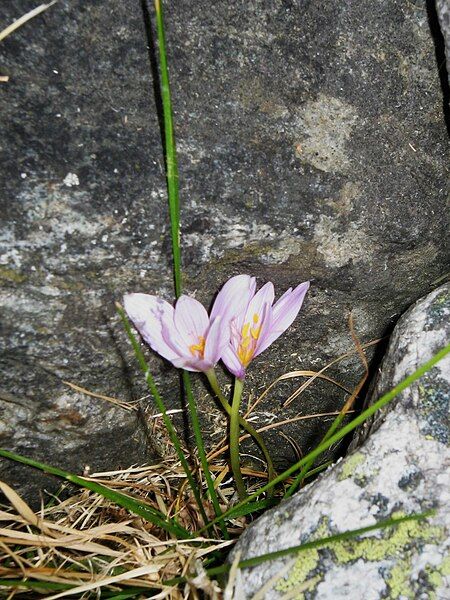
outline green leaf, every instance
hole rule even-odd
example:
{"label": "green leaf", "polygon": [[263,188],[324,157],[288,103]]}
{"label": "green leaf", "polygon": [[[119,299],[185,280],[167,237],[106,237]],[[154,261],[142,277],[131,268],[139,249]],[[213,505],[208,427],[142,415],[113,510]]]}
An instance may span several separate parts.
{"label": "green leaf", "polygon": [[161,590],[153,590],[149,588],[141,588],[136,587],[132,588],[128,588],[120,592],[102,591],[100,598],[104,598],[110,600],[126,600],[130,598],[139,598],[137,597],[152,598],[147,594],[157,594]]}
{"label": "green leaf", "polygon": [[165,160],[172,242],[172,250],[174,266],[174,276],[176,297],[180,297],[182,287],[181,264],[179,186],[178,182],[179,178],[175,137],[174,133],[173,116],[166,50],[165,35],[162,4],[162,0],[154,0],[155,8],[157,32],[159,51],[160,89],[163,108],[164,135],[165,145]]}
{"label": "green leaf", "polygon": [[252,513],[270,508],[277,505],[281,499],[269,498],[262,500],[258,501],[241,506],[237,505],[231,509],[227,513],[227,519],[233,519],[238,518]]}
{"label": "green leaf", "polygon": [[56,582],[36,581],[28,579],[27,580],[11,579],[0,579],[0,587],[14,588],[18,588],[22,587],[25,588],[34,589],[38,592],[42,590],[41,594],[42,593],[46,593],[48,591],[57,591],[69,589],[75,586],[73,585]]}

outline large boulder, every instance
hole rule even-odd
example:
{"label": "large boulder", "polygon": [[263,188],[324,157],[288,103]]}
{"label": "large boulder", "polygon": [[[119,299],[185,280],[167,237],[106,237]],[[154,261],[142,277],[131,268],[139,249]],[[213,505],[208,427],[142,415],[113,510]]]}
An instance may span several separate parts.
{"label": "large boulder", "polygon": [[[375,419],[368,438],[360,448],[327,471],[321,478],[257,520],[240,539],[236,548],[244,559],[289,547],[314,539],[370,525],[390,517],[436,510],[436,514],[429,522],[407,522],[395,528],[301,553],[245,570],[239,575],[236,599],[253,598],[254,594],[273,578],[260,597],[269,600],[288,598],[315,600],[402,598],[448,598],[450,593],[448,553],[450,542],[450,404],[450,355],[443,360],[403,393],[398,400],[384,411],[383,420]],[[372,397],[373,402],[410,374],[450,342],[450,283],[431,293],[408,311],[396,327]]]}
{"label": "large boulder", "polygon": [[[251,367],[247,389],[255,395],[277,376],[292,369],[316,369],[354,346],[347,326],[348,311],[353,310],[358,335],[366,342],[386,334],[401,313],[441,277],[447,262],[442,241],[447,229],[444,208],[448,159],[440,83],[425,2],[369,1],[215,3],[179,0],[165,3],[168,47],[181,173],[182,239],[186,290],[205,303],[228,277],[242,271],[276,283],[277,292],[308,279],[313,283],[303,311],[293,328]],[[151,65],[142,9],[140,2],[61,0],[2,41],[3,102],[1,211],[4,218],[1,257],[4,345],[1,357],[5,392],[1,398],[0,445],[71,469],[116,467],[147,460],[145,418],[66,387],[66,380],[101,394],[129,401],[146,395],[112,305],[127,291],[144,291],[173,298],[164,166]],[[345,397],[340,389],[324,382],[312,387],[286,411],[279,404],[298,384],[298,380],[277,386],[258,408],[257,421],[338,410]],[[328,424],[318,418],[284,427],[293,444],[271,432],[276,462],[285,466],[313,445]],[[148,358],[171,408],[180,408],[175,376],[155,355]],[[216,440],[224,427],[211,400],[202,397],[203,428]],[[356,357],[340,364],[334,375],[351,388],[360,378],[363,370]],[[0,476],[31,491],[30,473],[1,462]],[[2,7],[2,23],[10,23],[30,7],[21,0],[11,0]],[[153,407],[143,400],[142,410]]]}

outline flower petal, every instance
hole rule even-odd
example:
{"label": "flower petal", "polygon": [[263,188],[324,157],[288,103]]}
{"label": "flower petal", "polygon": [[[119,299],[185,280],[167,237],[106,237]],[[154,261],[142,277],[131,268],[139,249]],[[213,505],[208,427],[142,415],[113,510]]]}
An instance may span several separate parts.
{"label": "flower petal", "polygon": [[181,357],[176,359],[171,362],[175,367],[193,372],[202,372],[208,370],[211,366],[205,366],[205,362],[201,359],[196,359],[192,357]]}
{"label": "flower petal", "polygon": [[232,319],[244,314],[249,302],[254,295],[256,287],[256,279],[247,275],[239,275],[229,279],[224,285],[218,294],[213,305],[210,315],[211,321],[220,315],[224,323]]}
{"label": "flower petal", "polygon": [[228,326],[223,324],[221,317],[217,316],[211,324],[211,325],[206,338],[204,357],[205,361],[209,362],[211,366],[214,366],[220,359],[223,352],[229,341],[230,336]]}
{"label": "flower petal", "polygon": [[267,304],[272,305],[274,298],[274,287],[271,282],[267,282],[255,295],[250,302],[247,309],[245,314],[244,323],[248,323],[253,324],[253,319],[254,315],[257,315],[260,321],[260,325],[262,325],[261,318],[262,318],[262,314]]}
{"label": "flower petal", "polygon": [[260,353],[264,351],[267,347],[265,343],[266,338],[270,335],[272,331],[273,315],[273,308],[270,303],[266,303],[262,308],[261,317],[261,324],[259,336],[257,340],[253,358],[257,357]]}
{"label": "flower petal", "polygon": [[310,286],[310,282],[306,282],[299,284],[289,295],[287,292],[275,303],[273,307],[274,325],[276,325],[277,329],[280,328],[284,331],[290,326],[297,315],[302,305],[305,296]]}
{"label": "flower petal", "polygon": [[138,293],[124,295],[124,308],[129,317],[142,337],[150,346],[155,351],[165,358],[171,361],[179,356],[179,353],[174,350],[174,348],[168,345],[163,336],[163,321],[168,323],[173,322],[173,317],[174,309],[169,303],[162,299],[155,296]]}
{"label": "flower petal", "polygon": [[261,342],[261,345],[258,349],[258,353],[260,353],[276,340],[293,322],[298,314],[310,285],[310,282],[304,282],[289,293],[285,293],[275,304],[272,308],[272,321],[270,330]]}
{"label": "flower petal", "polygon": [[209,320],[207,312],[203,305],[193,298],[183,295],[177,300],[174,313],[174,323],[180,335],[188,346],[194,344],[198,344],[200,337],[205,337],[209,326]]}
{"label": "flower petal", "polygon": [[229,345],[227,345],[222,353],[222,360],[226,366],[229,371],[234,375],[240,379],[244,379],[245,375],[245,369],[236,354],[235,350]]}

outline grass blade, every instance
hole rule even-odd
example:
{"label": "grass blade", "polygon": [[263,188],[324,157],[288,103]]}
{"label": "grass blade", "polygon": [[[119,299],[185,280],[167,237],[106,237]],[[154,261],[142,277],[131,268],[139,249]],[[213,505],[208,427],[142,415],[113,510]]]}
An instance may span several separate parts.
{"label": "grass blade", "polygon": [[262,500],[250,503],[243,506],[237,505],[228,511],[227,518],[232,519],[238,518],[258,511],[265,510],[271,508],[279,503],[282,498],[268,498]]}
{"label": "grass blade", "polygon": [[[243,501],[237,504],[235,508],[251,502],[273,486],[283,481],[312,460],[318,457],[331,446],[355,429],[379,410],[386,405],[415,381],[421,377],[448,354],[450,353],[450,344],[448,344],[410,375],[403,380],[371,406],[329,438],[288,469],[279,475],[272,481],[262,487]],[[208,526],[201,529],[196,534],[200,534],[217,521],[215,518]],[[223,513],[222,518],[228,518],[228,512]]]}
{"label": "grass blade", "polygon": [[182,286],[181,265],[179,187],[178,166],[173,121],[171,96],[167,60],[162,4],[161,0],[155,0],[155,7],[158,43],[159,49],[159,62],[161,82],[161,95],[163,107],[163,114],[165,145],[166,173],[170,216],[174,270],[175,291],[177,298],[181,293]]}
{"label": "grass blade", "polygon": [[218,497],[215,489],[213,480],[210,472],[202,438],[199,420],[193,395],[189,376],[187,372],[183,370],[183,381],[188,403],[189,410],[194,432],[198,452],[200,461],[207,485],[216,516],[215,520],[220,526],[224,539],[229,539],[229,535],[224,522],[221,516],[222,512],[220,508]]}
{"label": "grass blade", "polygon": [[[321,441],[321,443],[326,442],[339,428],[342,422],[348,413],[352,408],[354,403],[366,381],[369,375],[369,366],[363,349],[354,329],[353,318],[352,314],[350,314],[349,323],[351,334],[365,371],[364,375],[345,403],[343,407]],[[289,498],[302,484],[306,474],[313,465],[315,459],[311,459],[302,469],[299,474],[295,477],[294,481],[286,491],[285,494],[285,498]]]}
{"label": "grass blade", "polygon": [[[155,8],[157,32],[159,51],[159,62],[161,82],[161,94],[163,109],[166,169],[169,208],[171,229],[175,290],[177,299],[181,294],[182,290],[180,235],[180,208],[179,199],[178,168],[174,130],[169,76],[168,72],[164,26],[162,0],[155,0],[154,4]],[[195,402],[188,373],[183,370],[183,382],[196,442],[197,449],[216,517],[220,517],[221,513],[219,502],[207,461]],[[224,537],[228,540],[228,533],[223,522],[218,519]]]}
{"label": "grass blade", "polygon": [[[246,559],[238,563],[238,567],[242,569],[256,566],[270,560],[275,560],[291,554],[300,553],[312,549],[321,547],[351,539],[370,532],[391,527],[397,526],[405,522],[412,521],[423,520],[435,514],[435,511],[428,511],[423,513],[392,518],[382,521],[370,526],[344,532],[308,542],[288,548],[268,553],[258,556]],[[220,566],[211,568],[206,571],[210,577],[225,573],[232,567],[228,563]]]}
{"label": "grass blade", "polygon": [[163,418],[164,423],[170,438],[174,446],[181,464],[185,472],[200,512],[205,524],[209,522],[203,504],[200,492],[191,471],[178,436],[170,418],[167,414],[167,410],[149,371],[147,363],[139,343],[132,330],[124,310],[119,304],[116,304],[117,311],[121,319],[131,344],[140,367],[144,374],[147,385],[155,400],[157,407]]}
{"label": "grass blade", "polygon": [[21,587],[31,589],[51,591],[55,591],[66,590],[70,589],[76,585],[74,585],[56,582],[50,582],[38,580],[32,580],[4,579],[0,579],[0,587],[15,588],[19,588]]}
{"label": "grass blade", "polygon": [[38,469],[42,471],[59,477],[74,484],[88,489],[99,494],[121,506],[175,536],[178,538],[188,539],[192,535],[172,519],[168,519],[165,515],[147,504],[144,504],[129,496],[92,481],[80,477],[76,475],[46,464],[0,448],[0,456]]}

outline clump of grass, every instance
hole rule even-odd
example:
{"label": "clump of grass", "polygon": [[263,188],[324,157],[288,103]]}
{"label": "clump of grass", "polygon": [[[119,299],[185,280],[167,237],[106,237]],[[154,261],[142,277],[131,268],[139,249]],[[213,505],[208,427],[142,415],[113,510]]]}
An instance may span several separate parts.
{"label": "clump of grass", "polygon": [[[216,491],[221,502],[221,516],[216,518],[211,502],[203,500],[203,512],[199,509],[191,490],[186,486],[187,477],[175,454],[173,459],[156,465],[84,477],[80,477],[0,449],[0,455],[52,473],[86,489],[66,500],[57,499],[35,512],[6,484],[0,482],[0,488],[12,505],[0,508],[0,586],[10,590],[12,599],[15,590],[20,590],[21,597],[41,595],[54,599],[70,595],[99,593],[101,598],[196,598],[199,588],[210,598],[217,598],[219,587],[214,578],[225,576],[230,568],[225,559],[230,547],[254,516],[283,497],[260,499],[264,492],[282,482],[294,483],[290,476],[316,459],[326,450],[388,403],[450,352],[450,344],[361,414],[324,441],[314,450],[274,480],[262,485],[257,472],[249,472],[255,491],[237,505],[233,501],[235,490],[232,482],[218,484]],[[343,539],[358,536],[378,528],[393,526],[405,519],[392,519],[362,530],[347,532],[287,549],[281,553],[272,553],[237,563],[237,568],[245,568],[282,556]],[[209,464],[210,472],[223,471],[226,467],[219,452]],[[228,540],[217,536],[216,524],[221,519],[227,526]],[[409,515],[406,519],[427,518],[427,515]],[[213,532],[212,537],[204,537],[207,531]],[[203,498],[206,485],[200,489]],[[188,450],[182,449],[189,460]]]}

